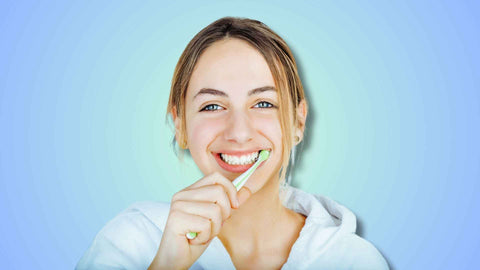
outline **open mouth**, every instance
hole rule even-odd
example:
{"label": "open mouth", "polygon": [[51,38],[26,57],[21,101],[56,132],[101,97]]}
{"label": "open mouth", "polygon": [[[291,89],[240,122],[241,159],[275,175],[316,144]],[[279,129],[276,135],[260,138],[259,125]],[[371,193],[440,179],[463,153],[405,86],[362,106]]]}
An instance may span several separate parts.
{"label": "open mouth", "polygon": [[241,173],[247,170],[258,160],[259,154],[261,150],[253,152],[244,154],[233,154],[217,153],[213,153],[217,162],[220,166],[222,168],[230,172]]}

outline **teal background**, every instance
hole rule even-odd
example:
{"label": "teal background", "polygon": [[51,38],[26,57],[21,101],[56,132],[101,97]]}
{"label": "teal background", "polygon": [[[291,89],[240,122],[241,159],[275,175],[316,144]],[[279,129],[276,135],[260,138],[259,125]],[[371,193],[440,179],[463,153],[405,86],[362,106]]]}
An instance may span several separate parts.
{"label": "teal background", "polygon": [[2,1],[0,8],[0,188],[1,224],[0,269],[72,269],[91,243],[96,233],[114,216],[136,201],[153,200],[169,201],[174,193],[199,179],[201,174],[190,159],[179,162],[170,145],[173,133],[165,121],[165,110],[175,63],[190,39],[205,26],[222,16],[242,16],[261,20],[284,38],[291,47],[298,61],[310,104],[310,110],[305,148],[294,173],[293,185],[309,192],[327,195],[351,209],[359,217],[360,234],[379,249],[394,269],[480,269],[479,167],[480,65],[479,4],[475,1],[295,1],[272,2],[190,1],[181,3],[125,1],[100,2],[96,1]]}

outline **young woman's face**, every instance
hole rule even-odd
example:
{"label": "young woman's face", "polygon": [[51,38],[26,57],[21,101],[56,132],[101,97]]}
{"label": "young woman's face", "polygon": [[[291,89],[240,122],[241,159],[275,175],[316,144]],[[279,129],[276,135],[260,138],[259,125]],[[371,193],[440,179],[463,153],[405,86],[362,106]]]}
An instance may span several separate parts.
{"label": "young woman's face", "polygon": [[282,142],[282,132],[279,120],[278,98],[273,78],[267,63],[261,54],[246,42],[238,39],[228,39],[216,42],[203,52],[196,65],[188,86],[185,107],[187,146],[195,162],[201,171],[206,175],[217,171],[232,181],[238,176],[252,166],[259,151],[265,149],[270,151],[270,158],[259,167],[253,177],[249,179],[246,185],[252,192],[258,191],[271,177],[278,176],[281,164]]}

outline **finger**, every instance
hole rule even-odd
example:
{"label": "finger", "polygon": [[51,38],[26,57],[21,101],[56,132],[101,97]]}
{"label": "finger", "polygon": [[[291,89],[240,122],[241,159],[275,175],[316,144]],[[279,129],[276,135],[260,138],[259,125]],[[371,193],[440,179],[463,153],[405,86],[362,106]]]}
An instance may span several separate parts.
{"label": "finger", "polygon": [[241,188],[238,193],[239,203],[239,205],[242,205],[252,194],[249,188],[245,186]]}
{"label": "finger", "polygon": [[214,173],[207,176],[196,182],[190,186],[185,189],[196,188],[197,188],[202,186],[216,184],[222,185],[225,189],[226,193],[227,193],[230,200],[230,204],[235,207],[238,207],[237,201],[238,202],[237,192],[236,188],[231,181],[218,172],[214,172]]}
{"label": "finger", "polygon": [[[169,220],[171,220],[172,224],[168,224],[170,228],[175,228],[175,234],[179,237],[186,239],[190,244],[195,245],[201,245],[206,243],[211,237],[211,223],[209,219],[198,215],[186,213],[181,211],[175,210],[177,211],[171,211],[169,216]],[[197,234],[196,238],[192,239],[185,238],[188,232],[196,232]]]}
{"label": "finger", "polygon": [[204,202],[182,201],[176,201],[171,203],[171,211],[180,211],[185,213],[197,215],[205,218],[209,219],[212,225],[212,235],[209,237],[213,237],[219,234],[221,229],[223,220],[222,218],[221,207],[217,204],[209,202]]}
{"label": "finger", "polygon": [[175,194],[172,199],[172,202],[179,200],[186,201],[195,201],[212,202],[217,204],[221,207],[222,213],[222,221],[230,217],[231,211],[231,206],[230,201],[222,185],[214,184],[212,185],[202,186],[198,188],[192,189],[183,190]]}

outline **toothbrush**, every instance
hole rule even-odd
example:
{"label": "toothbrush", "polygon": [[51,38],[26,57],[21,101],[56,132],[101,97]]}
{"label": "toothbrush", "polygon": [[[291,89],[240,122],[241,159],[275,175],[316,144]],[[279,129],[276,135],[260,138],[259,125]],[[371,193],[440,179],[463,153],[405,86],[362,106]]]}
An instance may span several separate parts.
{"label": "toothbrush", "polygon": [[[251,175],[262,162],[268,159],[269,155],[269,151],[263,149],[260,153],[258,158],[254,165],[238,177],[232,182],[236,188],[237,191],[239,191],[247,181]],[[197,236],[197,232],[190,232],[185,235],[189,239],[193,239]]]}

